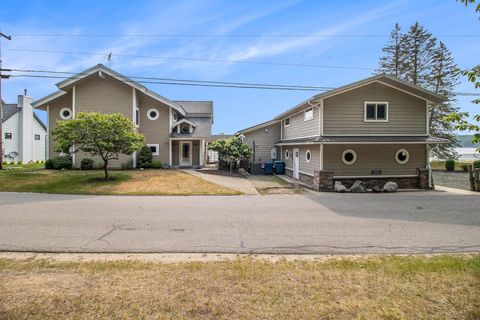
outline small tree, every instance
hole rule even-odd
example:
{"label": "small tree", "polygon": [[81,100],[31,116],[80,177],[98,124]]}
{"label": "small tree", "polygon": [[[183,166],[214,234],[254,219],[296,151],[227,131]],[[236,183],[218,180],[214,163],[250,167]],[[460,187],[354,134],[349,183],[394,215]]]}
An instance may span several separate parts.
{"label": "small tree", "polygon": [[151,149],[147,146],[143,146],[140,151],[138,157],[138,166],[141,168],[149,168],[152,166],[153,156]]}
{"label": "small tree", "polygon": [[136,131],[135,126],[131,120],[120,114],[104,114],[89,112],[76,114],[76,118],[57,122],[56,127],[52,132],[56,143],[55,150],[60,151],[70,149],[70,153],[75,153],[79,151],[86,152],[93,156],[97,155],[100,156],[104,163],[103,167],[105,175],[105,179],[109,179],[108,170],[108,162],[114,159],[118,159],[120,154],[130,155],[141,147],[144,142],[144,136]]}
{"label": "small tree", "polygon": [[217,140],[209,145],[209,150],[217,151],[218,153],[220,163],[224,162],[229,168],[230,172],[232,172],[233,166],[238,163],[241,158],[250,158],[252,153],[251,148],[247,144],[243,144],[237,137],[233,137],[228,139],[221,139]]}

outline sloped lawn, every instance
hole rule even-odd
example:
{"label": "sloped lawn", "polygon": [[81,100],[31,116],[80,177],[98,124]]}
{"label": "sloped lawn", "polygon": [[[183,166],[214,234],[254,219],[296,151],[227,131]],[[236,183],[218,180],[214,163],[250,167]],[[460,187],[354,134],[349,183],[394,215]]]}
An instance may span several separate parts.
{"label": "sloped lawn", "polygon": [[212,183],[177,170],[149,170],[111,171],[112,180],[102,181],[103,171],[57,171],[41,170],[0,170],[0,191],[72,194],[117,195],[233,195],[241,193]]}

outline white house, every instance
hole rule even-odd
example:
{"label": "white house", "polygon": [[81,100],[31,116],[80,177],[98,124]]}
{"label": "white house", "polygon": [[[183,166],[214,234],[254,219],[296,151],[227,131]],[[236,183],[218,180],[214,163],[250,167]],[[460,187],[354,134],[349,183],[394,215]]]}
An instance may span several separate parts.
{"label": "white house", "polygon": [[3,160],[9,163],[21,161],[24,163],[46,159],[47,141],[47,127],[33,111],[32,104],[32,98],[25,95],[18,95],[18,104],[3,104],[3,116],[2,127],[3,131],[2,142]]}

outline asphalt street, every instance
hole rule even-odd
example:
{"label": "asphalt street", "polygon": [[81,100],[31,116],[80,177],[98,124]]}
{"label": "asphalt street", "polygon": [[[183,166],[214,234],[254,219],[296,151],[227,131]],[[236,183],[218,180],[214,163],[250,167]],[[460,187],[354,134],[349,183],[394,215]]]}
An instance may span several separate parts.
{"label": "asphalt street", "polygon": [[0,251],[85,252],[182,252],[330,254],[373,253],[424,253],[480,251],[480,196],[442,192],[427,192],[420,191],[389,194],[357,194],[311,193],[297,195],[241,196],[84,196],[15,193],[0,193]]}

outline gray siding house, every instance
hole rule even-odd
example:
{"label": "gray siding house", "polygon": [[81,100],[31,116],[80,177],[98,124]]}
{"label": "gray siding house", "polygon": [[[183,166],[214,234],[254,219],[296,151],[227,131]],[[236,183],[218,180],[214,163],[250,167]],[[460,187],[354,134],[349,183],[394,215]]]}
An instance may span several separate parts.
{"label": "gray siding house", "polygon": [[[54,150],[54,142],[51,132],[58,121],[73,118],[79,112],[119,113],[132,120],[136,125],[139,132],[145,135],[147,145],[151,148],[154,160],[160,161],[167,167],[199,167],[205,165],[206,153],[206,144],[211,138],[211,129],[213,122],[213,103],[209,101],[172,101],[148,89],[139,83],[122,75],[103,65],[99,64],[85,71],[57,83],[58,91],[32,103],[33,107],[47,111],[48,115],[48,159],[58,155]],[[130,156],[121,155],[118,160],[111,161],[110,167],[118,168],[127,163],[132,163],[136,168],[136,153]],[[77,153],[73,155],[74,166],[79,167],[81,159],[89,155]]]}
{"label": "gray siding house", "polygon": [[[264,157],[256,161],[271,161],[270,157],[266,157],[265,150],[279,149],[276,158],[285,161],[287,174],[308,184],[319,190],[331,190],[335,181],[341,181],[348,185],[361,178],[368,185],[381,184],[387,181],[396,181],[402,188],[432,188],[433,184],[429,162],[429,149],[432,144],[448,143],[448,140],[430,136],[429,129],[429,104],[443,102],[443,97],[388,75],[380,74],[339,88],[316,95],[278,115],[270,121],[236,132],[238,136],[243,134],[245,142],[252,146],[254,139],[258,152]],[[277,127],[281,130],[270,130]]]}

